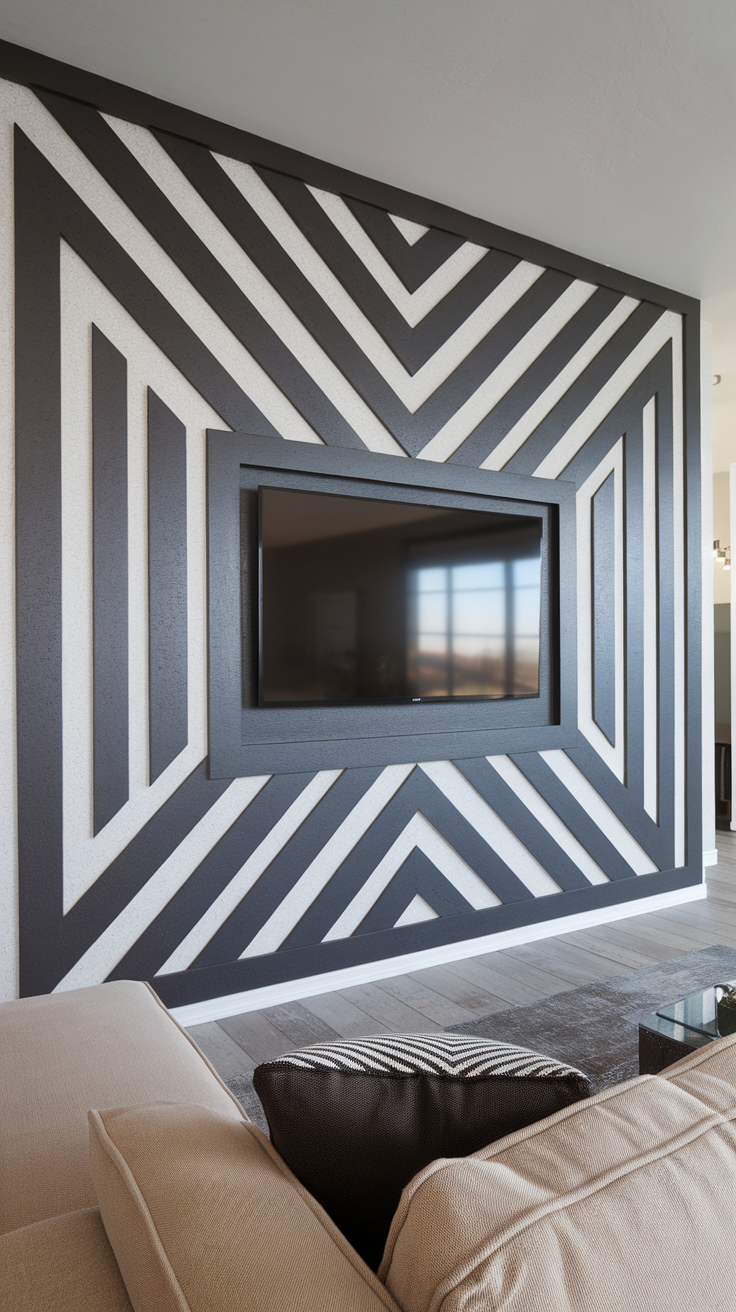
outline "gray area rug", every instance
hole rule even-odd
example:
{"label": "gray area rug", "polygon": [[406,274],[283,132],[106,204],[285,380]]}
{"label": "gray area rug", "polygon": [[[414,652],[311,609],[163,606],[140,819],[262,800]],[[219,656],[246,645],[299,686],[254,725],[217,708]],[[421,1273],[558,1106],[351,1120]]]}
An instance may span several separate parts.
{"label": "gray area rug", "polygon": [[447,1028],[449,1032],[471,1034],[516,1044],[570,1063],[584,1072],[593,1080],[595,1091],[638,1074],[638,1019],[664,1005],[716,983],[736,977],[736,949],[715,945],[597,983],[566,991],[534,1004],[521,1006]]}

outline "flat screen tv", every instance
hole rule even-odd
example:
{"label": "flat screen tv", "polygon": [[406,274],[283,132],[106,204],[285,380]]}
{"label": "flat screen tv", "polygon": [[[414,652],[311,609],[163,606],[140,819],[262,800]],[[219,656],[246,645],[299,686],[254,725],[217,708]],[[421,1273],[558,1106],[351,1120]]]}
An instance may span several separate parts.
{"label": "flat screen tv", "polygon": [[542,518],[502,511],[470,511],[395,500],[259,487],[259,703],[262,707],[466,701],[539,696]]}

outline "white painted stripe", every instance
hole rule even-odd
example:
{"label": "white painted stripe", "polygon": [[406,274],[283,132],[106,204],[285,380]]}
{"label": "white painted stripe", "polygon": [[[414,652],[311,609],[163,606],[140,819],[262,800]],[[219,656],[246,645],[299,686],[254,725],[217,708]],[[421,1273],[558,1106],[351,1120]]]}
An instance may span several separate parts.
{"label": "white painted stripe", "polygon": [[388,886],[396,873],[415,847],[422,851],[427,857],[469,903],[475,909],[498,905],[499,899],[420,812],[416,812],[355,896],[324,937],[325,942],[347,937],[354,932]]}
{"label": "white painted stripe", "polygon": [[665,343],[679,331],[682,317],[671,311],[665,311],[612,375],[536,469],[534,476],[557,479],[599,425]]}
{"label": "white painted stripe", "polygon": [[395,923],[394,928],[399,928],[405,925],[419,923],[439,917],[437,913],[418,892]]}
{"label": "white painted stripe", "polygon": [[264,775],[234,781],[107,928],[89,947],[53,991],[60,992],[97,983],[106,977],[196,869],[271,777]]}
{"label": "white painted stripe", "polygon": [[[96,170],[31,91],[16,86],[17,93],[12,113],[5,118],[6,125],[15,118],[34,144],[132,259],[282,436],[289,439],[321,443],[320,438],[292,404],[184,276],[179,269]],[[218,427],[228,427],[220,418]]]}
{"label": "white painted stripe", "polygon": [[609,883],[609,878],[536,789],[508,755],[487,756],[488,761],[535,818],[547,831],[585,876],[591,884]]}
{"label": "white painted stripe", "polygon": [[[545,270],[522,261],[467,318],[418,371],[412,374],[405,368],[380,334],[316,251],[254,169],[245,163],[216,155],[215,159],[310,283],[405,406],[413,414],[450,375],[468,354],[508,311]],[[578,289],[588,284],[574,284]],[[576,299],[582,302],[579,290]]]}
{"label": "white painted stripe", "polygon": [[452,762],[424,762],[420,766],[439,789],[506,864],[535,897],[544,896],[562,891],[557,883],[473,787]]}
{"label": "white painted stripe", "polygon": [[[468,399],[451,417],[420,453],[421,458],[442,461],[447,460],[509,390],[523,375],[542,352],[596,290],[595,286],[576,280],[540,318]],[[510,278],[519,271],[533,269],[537,266],[519,265]]]}
{"label": "white painted stripe", "polygon": [[204,914],[156,973],[160,975],[187,969],[294,834],[330,789],[342,770],[319,771],[303,790],[213,902]]}
{"label": "white painted stripe", "polygon": [[[62,635],[64,910],[68,911],[205,756],[207,751],[206,546],[206,428],[223,426],[221,420],[64,241],[61,245],[62,441]],[[92,547],[90,369],[90,325],[93,321],[126,358],[128,379],[129,721],[129,800],[97,836],[93,838],[92,665]],[[149,384],[186,426],[187,434],[188,745],[148,789],[148,702],[147,425],[146,389]]]}
{"label": "white painted stripe", "polygon": [[484,469],[500,470],[515,454],[602,349],[634,311],[641,302],[633,298],[624,297],[616,306],[507,434],[481,465]]}
{"label": "white painted stripe", "polygon": [[[680,315],[672,315],[673,455],[673,556],[674,578],[674,691],[675,695],[674,716],[674,786],[675,868],[684,866],[686,859],[686,780],[685,773],[686,751],[686,685],[685,556],[685,529],[686,519],[684,473],[684,401],[682,319]],[[707,616],[707,622],[711,623],[712,616]]]}
{"label": "white painted stripe", "polygon": [[371,826],[414,769],[414,764],[387,766],[355,806],[288,893],[265,924],[240,955],[244,957],[276,950],[285,940],[349,854]]}
{"label": "white painted stripe", "polygon": [[397,215],[389,214],[390,218],[410,246],[414,245],[429,231],[428,227]]}
{"label": "white painted stripe", "polygon": [[0,80],[0,100],[5,103],[3,128],[0,134],[0,1002],[15,999],[18,988],[18,955],[16,753],[15,542],[14,429],[14,229],[13,134],[11,126],[16,89],[14,84]]}
{"label": "white painted stripe", "polygon": [[[577,567],[578,720],[578,727],[617,778],[623,783],[625,771],[625,661],[624,641],[625,637],[624,490],[623,438],[620,438],[576,493]],[[614,557],[613,561],[615,621],[614,650],[615,707],[614,712],[614,744],[610,743],[593,718],[593,650],[591,500],[611,473],[614,479]]]}
{"label": "white painted stripe", "polygon": [[599,925],[611,923],[704,899],[707,892],[704,882],[693,886],[568,916],[556,918],[510,930],[443,945],[378,961],[253,989],[171,1009],[172,1014],[180,1024],[187,1027],[326,993],[401,975],[569,933]]}
{"label": "white painted stripe", "polygon": [[643,531],[642,553],[643,589],[642,607],[643,635],[643,807],[656,824],[659,819],[658,754],[658,560],[657,556],[658,536],[656,402],[653,396],[643,410],[643,458],[642,481],[643,507],[642,525]]}
{"label": "white painted stripe", "polygon": [[410,326],[415,327],[462,279],[487,253],[487,248],[466,241],[415,293],[409,293],[340,196],[311,186],[309,190],[339,231]]}
{"label": "white painted stripe", "polygon": [[235,239],[220,221],[152,134],[138,125],[102,115],[156,184],[288,349],[371,450],[400,455],[406,454],[363,399],[355,390]]}
{"label": "white painted stripe", "polygon": [[546,762],[624,859],[636,875],[643,875],[658,871],[657,867],[599,794],[565,752],[559,749],[555,749],[538,753]]}

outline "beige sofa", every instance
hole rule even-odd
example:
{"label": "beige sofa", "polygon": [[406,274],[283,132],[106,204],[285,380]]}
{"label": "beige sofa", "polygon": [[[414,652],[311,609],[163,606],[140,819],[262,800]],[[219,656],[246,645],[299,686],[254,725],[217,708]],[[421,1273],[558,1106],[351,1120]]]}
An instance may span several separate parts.
{"label": "beige sofa", "polygon": [[657,1077],[643,1076],[578,1103],[467,1158],[434,1162],[404,1190],[377,1277],[371,1272],[246,1116],[199,1051],[144,984],[120,982],[0,1006],[0,1306],[8,1312],[170,1312],[482,1312],[675,1312],[736,1310],[736,1252],[732,1232],[736,1185],[736,1036],[711,1044]]}

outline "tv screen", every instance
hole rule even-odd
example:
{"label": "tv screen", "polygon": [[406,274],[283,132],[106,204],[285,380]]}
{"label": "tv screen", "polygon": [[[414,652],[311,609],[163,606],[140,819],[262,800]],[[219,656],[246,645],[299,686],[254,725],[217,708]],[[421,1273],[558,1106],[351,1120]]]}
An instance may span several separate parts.
{"label": "tv screen", "polygon": [[475,511],[387,500],[261,487],[259,491],[260,576],[259,703],[263,707],[529,698],[539,695],[542,519],[499,510]]}

